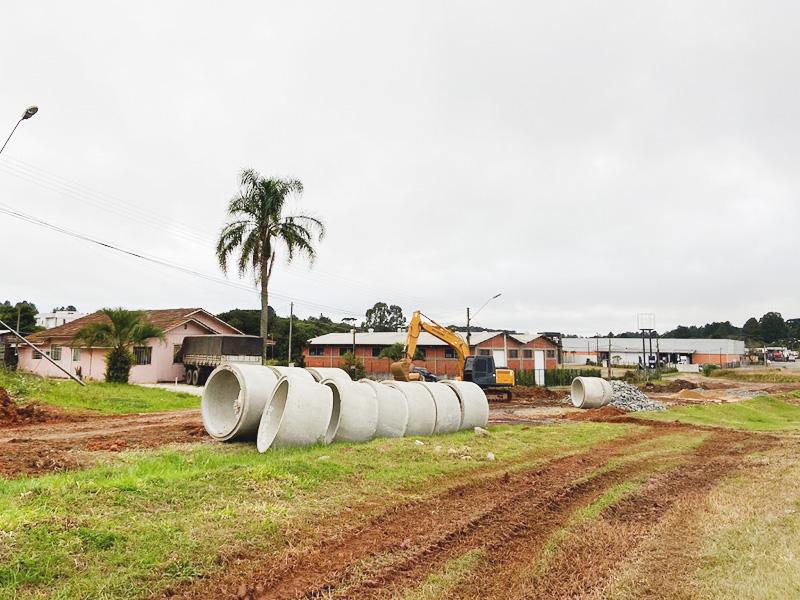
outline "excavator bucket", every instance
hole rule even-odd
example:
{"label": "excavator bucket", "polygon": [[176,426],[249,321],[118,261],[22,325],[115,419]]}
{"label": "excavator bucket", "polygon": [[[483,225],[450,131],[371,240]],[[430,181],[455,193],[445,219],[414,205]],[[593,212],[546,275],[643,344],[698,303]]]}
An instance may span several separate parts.
{"label": "excavator bucket", "polygon": [[407,358],[391,364],[390,369],[394,380],[399,381],[414,381],[420,379],[420,374],[411,372],[412,362]]}

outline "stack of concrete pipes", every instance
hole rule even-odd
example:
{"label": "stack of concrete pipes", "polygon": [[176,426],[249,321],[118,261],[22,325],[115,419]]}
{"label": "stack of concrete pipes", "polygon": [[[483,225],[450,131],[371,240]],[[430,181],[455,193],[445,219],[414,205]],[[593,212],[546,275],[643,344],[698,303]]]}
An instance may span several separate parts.
{"label": "stack of concrete pipes", "polygon": [[488,401],[483,391],[476,384],[461,381],[423,382],[374,381],[366,379],[356,382],[341,368],[270,367],[242,364],[224,364],[213,371],[206,383],[201,406],[203,423],[210,436],[220,441],[241,441],[255,438],[260,452],[273,448],[302,446],[340,441],[359,442],[381,437],[421,436],[486,426],[489,412]]}

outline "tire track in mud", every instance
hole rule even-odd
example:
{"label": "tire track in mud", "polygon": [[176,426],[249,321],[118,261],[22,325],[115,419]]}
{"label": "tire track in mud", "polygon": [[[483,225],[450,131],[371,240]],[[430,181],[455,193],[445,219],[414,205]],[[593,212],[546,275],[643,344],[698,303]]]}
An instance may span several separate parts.
{"label": "tire track in mud", "polygon": [[[226,597],[255,598],[341,597],[360,598],[385,597],[395,591],[422,580],[439,565],[473,547],[500,548],[517,539],[529,540],[537,536],[544,539],[545,533],[567,518],[578,504],[601,493],[606,487],[637,468],[635,463],[584,481],[579,480],[639,443],[674,433],[674,428],[651,428],[646,431],[614,440],[580,453],[554,459],[536,467],[514,473],[501,473],[452,487],[430,498],[397,506],[346,532],[257,563],[245,561],[218,576],[193,582],[182,589],[170,592],[169,596],[189,599]],[[383,566],[367,566],[368,561],[394,554],[396,559]]]}
{"label": "tire track in mud", "polygon": [[[669,471],[651,477],[641,489],[602,511],[599,516],[574,531],[549,562],[546,571],[540,575],[521,578],[519,574],[537,563],[541,548],[535,544],[511,544],[492,556],[492,564],[473,573],[447,595],[453,598],[500,598],[519,597],[540,599],[585,597],[601,591],[620,565],[651,532],[677,500],[691,498],[701,499],[722,479],[736,470],[748,454],[771,447],[776,441],[771,437],[719,430],[687,456],[688,460]],[[681,597],[680,572],[659,564],[661,583],[641,592],[641,597]],[[663,585],[668,578],[676,578],[669,586]],[[669,589],[667,596],[658,594]]]}

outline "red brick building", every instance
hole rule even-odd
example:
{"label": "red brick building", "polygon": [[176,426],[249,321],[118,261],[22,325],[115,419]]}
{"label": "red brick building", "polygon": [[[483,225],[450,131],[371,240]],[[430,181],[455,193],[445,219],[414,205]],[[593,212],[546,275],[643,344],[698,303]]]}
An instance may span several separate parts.
{"label": "red brick building", "polygon": [[[470,335],[470,354],[493,355],[497,366],[506,366],[514,370],[533,370],[537,361],[544,361],[545,369],[557,368],[557,344],[545,336],[522,334],[505,334],[501,332],[477,332]],[[405,344],[407,336],[406,332],[356,332],[355,337],[355,355],[364,363],[367,375],[388,377],[391,360],[378,358],[382,350],[396,343]],[[311,339],[304,353],[305,365],[311,367],[338,367],[342,356],[353,351],[354,337],[352,333],[331,333]],[[417,348],[419,353],[424,354],[424,360],[413,361],[416,366],[426,368],[437,376],[455,377],[458,373],[455,351],[444,342],[423,331],[420,336]]]}

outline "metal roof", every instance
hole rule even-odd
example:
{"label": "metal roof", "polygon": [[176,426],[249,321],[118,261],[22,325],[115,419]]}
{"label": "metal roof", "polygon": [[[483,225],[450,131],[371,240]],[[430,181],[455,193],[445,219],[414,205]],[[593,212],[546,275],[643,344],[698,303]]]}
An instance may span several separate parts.
{"label": "metal roof", "polygon": [[[388,346],[397,343],[405,344],[407,337],[407,332],[356,332],[356,345]],[[353,344],[353,333],[348,332],[344,333],[330,333],[307,340],[310,345],[325,345],[348,346]],[[470,333],[470,345],[475,346],[504,333],[500,331],[482,331]],[[447,346],[447,343],[426,332],[421,332],[417,345],[428,346]],[[515,339],[524,344],[541,336],[530,334],[508,334],[509,337]],[[456,332],[466,341],[466,332]]]}
{"label": "metal roof", "polygon": [[[719,353],[741,355],[745,353],[745,346],[743,341],[729,339],[679,338],[653,338],[652,345],[654,352],[657,346],[660,352],[694,354],[692,353],[715,354]],[[566,352],[583,352],[608,351],[610,341],[612,352],[619,352],[642,353],[642,338],[562,338],[562,349]],[[645,338],[646,349],[649,353],[650,345],[649,340]]]}

